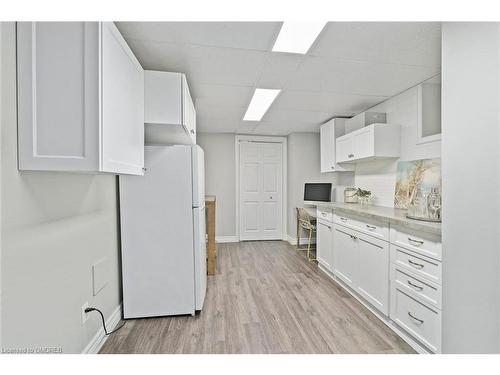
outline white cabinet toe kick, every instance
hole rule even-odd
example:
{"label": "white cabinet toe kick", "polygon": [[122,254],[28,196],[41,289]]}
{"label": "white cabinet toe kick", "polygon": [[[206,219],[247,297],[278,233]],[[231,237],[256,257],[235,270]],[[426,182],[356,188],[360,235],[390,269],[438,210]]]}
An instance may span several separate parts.
{"label": "white cabinet toe kick", "polygon": [[442,266],[440,236],[391,225],[385,222],[349,214],[318,209],[318,218],[325,226],[321,232],[317,247],[320,268],[363,304],[416,350],[422,353],[441,353]]}

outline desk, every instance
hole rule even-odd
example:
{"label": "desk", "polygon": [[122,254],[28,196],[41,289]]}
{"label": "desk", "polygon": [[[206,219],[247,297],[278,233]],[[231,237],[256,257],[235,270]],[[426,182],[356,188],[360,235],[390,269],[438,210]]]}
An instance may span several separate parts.
{"label": "desk", "polygon": [[215,233],[216,211],[216,196],[205,196],[205,202],[207,217],[207,232],[208,236],[207,259],[207,275],[215,275],[216,265],[216,252]]}

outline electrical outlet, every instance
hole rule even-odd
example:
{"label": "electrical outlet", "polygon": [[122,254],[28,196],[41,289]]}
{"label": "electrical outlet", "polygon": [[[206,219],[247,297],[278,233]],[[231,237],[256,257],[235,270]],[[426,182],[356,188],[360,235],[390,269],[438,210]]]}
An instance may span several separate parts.
{"label": "electrical outlet", "polygon": [[89,308],[89,304],[87,301],[81,308],[81,325],[83,326],[86,322],[88,319],[88,313],[85,312],[85,309]]}

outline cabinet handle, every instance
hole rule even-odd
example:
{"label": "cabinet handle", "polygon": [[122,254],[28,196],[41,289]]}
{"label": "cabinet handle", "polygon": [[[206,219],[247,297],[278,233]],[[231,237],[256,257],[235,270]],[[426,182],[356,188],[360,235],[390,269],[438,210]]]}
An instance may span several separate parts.
{"label": "cabinet handle", "polygon": [[191,134],[193,134],[194,136],[195,133],[193,129],[190,130]]}
{"label": "cabinet handle", "polygon": [[331,166],[331,169],[335,169],[335,167],[333,166]]}
{"label": "cabinet handle", "polygon": [[374,230],[378,227],[374,226],[373,226],[366,224],[366,227],[371,230]]}
{"label": "cabinet handle", "polygon": [[424,320],[417,318],[410,312],[408,312],[408,315],[413,319],[418,322],[420,323],[418,324],[423,324],[424,322]]}
{"label": "cabinet handle", "polygon": [[331,230],[331,226],[325,224],[320,222],[320,224],[326,227],[330,230]]}
{"label": "cabinet handle", "polygon": [[345,223],[346,221],[347,223],[347,219],[342,217],[340,217],[340,220]]}
{"label": "cabinet handle", "polygon": [[320,213],[323,215],[321,216],[326,216],[328,215],[324,212]]}
{"label": "cabinet handle", "polygon": [[414,262],[410,260],[408,260],[409,263],[416,268],[420,269],[424,268],[424,265],[419,263]]}
{"label": "cabinet handle", "polygon": [[421,241],[413,239],[409,237],[408,236],[408,241],[409,241],[414,244],[416,244],[416,246],[420,246],[424,244],[424,241]]}
{"label": "cabinet handle", "polygon": [[410,281],[408,279],[407,283],[414,288],[420,291],[422,291],[424,288],[420,286],[414,284]]}
{"label": "cabinet handle", "polygon": [[350,158],[354,157],[354,154],[348,154],[349,159]]}
{"label": "cabinet handle", "polygon": [[350,239],[357,240],[357,237],[352,235],[348,235],[352,238]]}

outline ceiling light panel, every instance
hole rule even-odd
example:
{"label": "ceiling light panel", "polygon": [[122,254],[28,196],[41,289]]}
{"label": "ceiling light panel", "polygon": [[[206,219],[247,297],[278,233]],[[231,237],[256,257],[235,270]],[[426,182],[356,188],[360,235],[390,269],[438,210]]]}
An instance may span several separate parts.
{"label": "ceiling light panel", "polygon": [[325,26],[326,22],[284,22],[281,28],[280,32],[272,50],[275,52],[284,52],[304,54],[308,51],[311,46]]}
{"label": "ceiling light panel", "polygon": [[277,89],[264,89],[256,88],[243,120],[248,121],[260,121],[271,105],[281,90]]}

